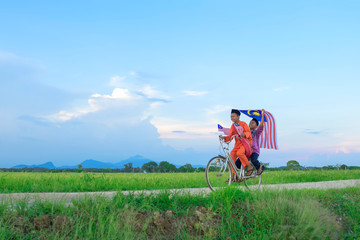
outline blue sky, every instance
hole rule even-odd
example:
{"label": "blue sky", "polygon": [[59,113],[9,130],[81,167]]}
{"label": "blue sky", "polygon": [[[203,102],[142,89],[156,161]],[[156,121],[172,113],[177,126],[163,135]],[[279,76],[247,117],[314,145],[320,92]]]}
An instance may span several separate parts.
{"label": "blue sky", "polygon": [[[359,117],[360,61],[360,33],[358,29],[360,5],[358,1],[157,1],[30,1],[0,1],[0,160],[0,167],[9,167],[19,164],[36,164],[51,161],[57,166],[75,164],[90,158],[102,161],[116,162],[138,154],[159,161],[167,161],[179,164],[205,164],[210,157],[218,153],[217,123],[230,127],[229,109],[266,109],[276,117],[279,150],[262,150],[260,160],[280,167],[293,158],[306,166],[320,166],[332,164],[360,165],[360,131],[355,124]],[[240,120],[249,121],[248,117],[242,116]]]}

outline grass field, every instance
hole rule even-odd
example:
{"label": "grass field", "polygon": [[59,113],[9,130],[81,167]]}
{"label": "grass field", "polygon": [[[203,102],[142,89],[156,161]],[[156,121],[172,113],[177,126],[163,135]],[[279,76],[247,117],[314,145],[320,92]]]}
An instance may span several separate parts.
{"label": "grass field", "polygon": [[[18,173],[10,172],[0,172],[0,193],[28,192],[75,192],[98,191],[138,190],[151,189],[195,188],[206,187],[205,173],[111,173],[28,173],[22,172]],[[309,170],[307,171],[272,171],[264,173],[262,177],[262,184],[272,184],[304,182],[326,181],[333,180],[360,179],[360,170]]]}
{"label": "grass field", "polygon": [[191,195],[184,193],[178,193],[171,195],[166,191],[157,195],[124,195],[120,193],[111,199],[99,197],[73,201],[72,205],[67,205],[59,203],[41,202],[30,203],[26,202],[15,203],[7,202],[0,203],[0,239],[152,239],[360,239],[360,206],[358,202],[360,198],[360,188],[350,188],[338,190],[288,190],[280,191],[270,190],[255,192],[242,191],[234,188],[228,188],[205,195]]}

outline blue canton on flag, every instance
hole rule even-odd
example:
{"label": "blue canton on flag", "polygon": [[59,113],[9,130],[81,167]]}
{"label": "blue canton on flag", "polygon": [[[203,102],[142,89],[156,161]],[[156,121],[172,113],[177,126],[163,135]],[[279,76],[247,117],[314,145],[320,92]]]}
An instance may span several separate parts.
{"label": "blue canton on flag", "polygon": [[[261,110],[238,110],[242,113],[248,116],[249,117],[257,119],[260,123],[262,115],[261,113]],[[264,122],[267,122],[267,119],[265,114],[264,118]]]}

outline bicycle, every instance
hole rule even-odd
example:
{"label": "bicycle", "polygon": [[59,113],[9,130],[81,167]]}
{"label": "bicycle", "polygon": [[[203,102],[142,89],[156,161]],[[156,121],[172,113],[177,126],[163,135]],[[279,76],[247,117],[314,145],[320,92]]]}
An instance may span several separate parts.
{"label": "bicycle", "polygon": [[[244,182],[245,186],[250,190],[259,190],[261,183],[261,175],[257,175],[254,171],[250,176],[245,176],[245,169],[242,164],[240,170],[231,159],[229,151],[229,141],[227,144],[219,135],[220,147],[220,151],[223,152],[223,155],[216,156],[209,160],[205,171],[207,184],[212,191],[215,191],[216,189],[225,187],[230,185],[234,180],[237,182]],[[235,137],[241,137],[238,135],[234,135],[231,139]],[[235,173],[232,173],[231,167],[234,169]],[[252,164],[250,160],[248,161]]]}

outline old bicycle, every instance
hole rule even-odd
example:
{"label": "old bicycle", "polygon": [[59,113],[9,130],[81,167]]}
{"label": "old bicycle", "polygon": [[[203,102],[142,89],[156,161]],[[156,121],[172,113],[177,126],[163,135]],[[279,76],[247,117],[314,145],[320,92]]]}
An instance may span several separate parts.
{"label": "old bicycle", "polygon": [[[233,183],[234,184],[238,184],[238,182],[243,182],[248,189],[252,190],[256,190],[260,188],[261,182],[261,175],[257,175],[254,171],[250,176],[245,176],[245,168],[241,165],[240,170],[231,159],[229,151],[229,143],[226,143],[219,135],[220,151],[224,154],[212,158],[208,163],[205,172],[207,184],[212,191],[215,191],[216,189],[228,186]],[[235,137],[239,137],[239,135],[234,135],[231,139]],[[231,167],[234,169],[235,173],[233,173]]]}

